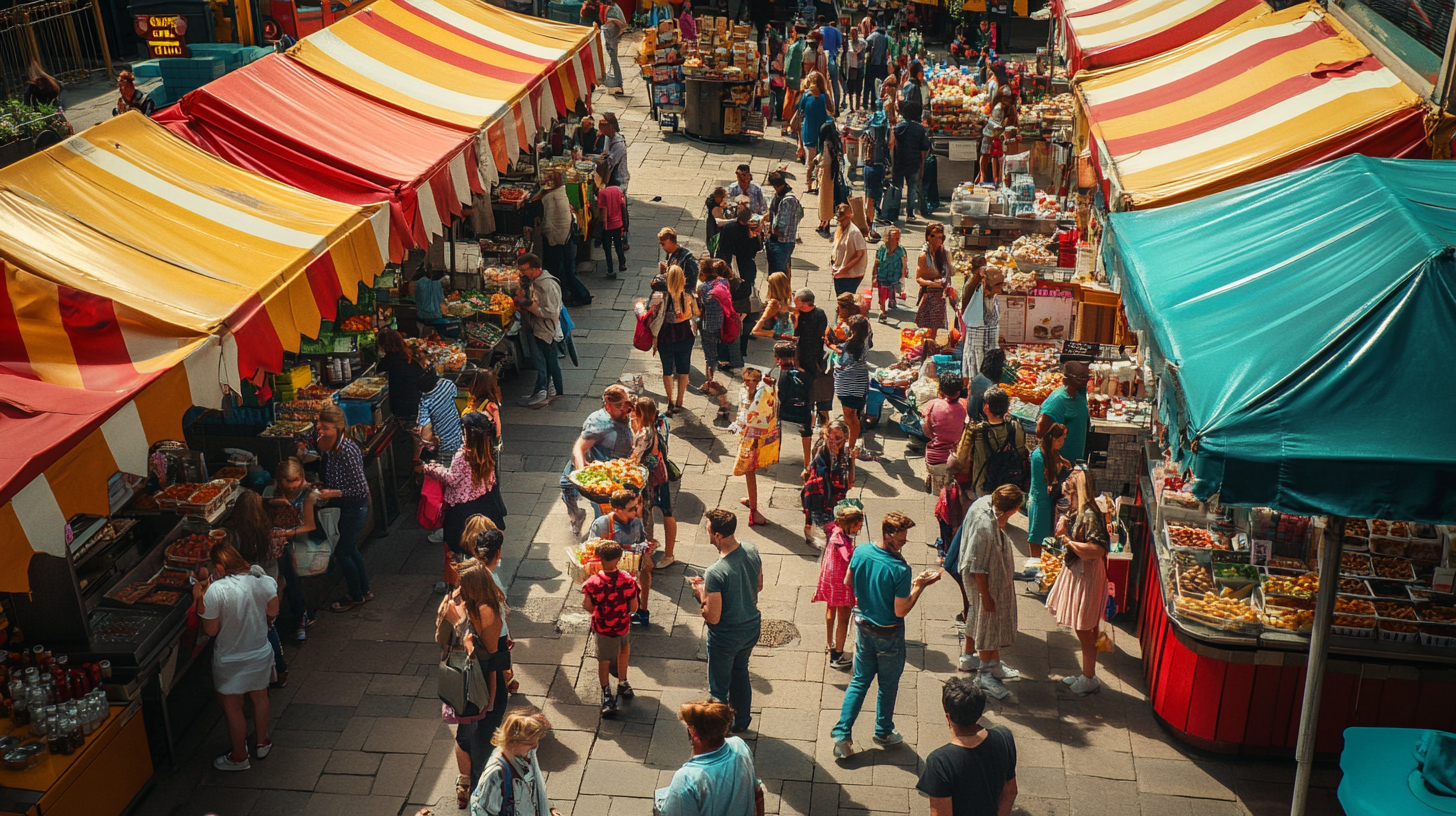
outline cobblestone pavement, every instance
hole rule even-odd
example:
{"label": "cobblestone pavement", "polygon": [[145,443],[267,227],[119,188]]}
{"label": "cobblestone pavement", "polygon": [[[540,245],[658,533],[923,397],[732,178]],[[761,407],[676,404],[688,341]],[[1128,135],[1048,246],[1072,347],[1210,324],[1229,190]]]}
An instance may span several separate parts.
{"label": "cobblestone pavement", "polygon": [[[600,720],[595,665],[580,626],[558,626],[579,611],[579,589],[565,576],[563,552],[571,536],[555,485],[569,445],[601,390],[624,373],[639,373],[660,397],[659,363],[631,347],[633,301],[644,296],[657,262],[655,232],[673,225],[696,252],[703,248],[703,199],[714,186],[730,183],[734,166],[749,160],[760,178],[770,162],[792,160],[793,147],[776,133],[755,147],[709,145],[666,134],[649,118],[644,85],[630,77],[624,98],[596,94],[597,110],[618,112],[632,155],[630,273],[617,282],[586,275],[596,305],[575,311],[581,366],[565,368],[565,398],[538,412],[514,407],[527,384],[508,382],[503,478],[509,514],[503,577],[508,589],[519,702],[543,706],[555,729],[539,750],[551,798],[565,816],[624,816],[651,813],[651,795],[691,753],[676,705],[707,696],[703,628],[686,581],[715,559],[701,515],[716,505],[738,510],[745,483],[731,475],[736,441],[694,390],[673,433],[672,457],[684,467],[677,495],[679,564],[659,572],[649,604],[653,625],[635,639],[630,680],[639,692],[614,720]],[[432,640],[441,553],[408,518],[365,548],[377,601],[348,614],[324,614],[303,645],[285,641],[292,672],[287,688],[272,693],[275,750],[248,773],[216,773],[209,764],[227,743],[218,706],[206,704],[181,739],[179,768],[161,770],[141,814],[394,816],[431,805],[437,814],[455,813],[451,731],[440,722],[434,679],[438,654]],[[861,715],[853,739],[862,752],[842,764],[832,760],[830,734],[849,674],[825,667],[822,605],[812,603],[820,553],[804,543],[797,494],[801,452],[793,443],[760,482],[767,527],[739,528],[763,553],[766,586],[759,601],[765,618],[793,622],[802,637],[780,648],[757,650],[751,663],[755,693],[754,729],[747,734],[768,789],[769,814],[927,814],[928,801],[913,790],[921,757],[949,739],[939,701],[940,684],[956,671],[958,594],[949,580],[930,588],[907,622],[908,660],[896,712],[905,745],[883,749],[871,743],[872,709]],[[1156,723],[1147,703],[1136,639],[1128,628],[1117,632],[1117,649],[1099,662],[1104,692],[1076,699],[1058,680],[1077,669],[1076,641],[1031,597],[1019,599],[1021,634],[1004,658],[1024,673],[1011,698],[991,705],[984,722],[1010,726],[1019,754],[1017,813],[1176,816],[1287,813],[1294,767],[1289,759],[1237,760],[1187,750]],[[872,436],[885,461],[861,467],[857,487],[874,531],[884,511],[904,510],[919,522],[904,553],[915,567],[931,565],[936,531],[921,458],[907,455],[905,434],[895,430]],[[828,241],[813,233],[815,208],[810,206],[794,261],[794,282],[829,296]],[[1335,813],[1336,768],[1319,768],[1310,813]],[[871,362],[891,360],[892,330],[875,325],[882,338]],[[210,694],[205,667],[188,680],[198,698]],[[769,363],[769,343],[755,339],[749,362]],[[1024,552],[1024,518],[1016,518],[1017,542]]]}

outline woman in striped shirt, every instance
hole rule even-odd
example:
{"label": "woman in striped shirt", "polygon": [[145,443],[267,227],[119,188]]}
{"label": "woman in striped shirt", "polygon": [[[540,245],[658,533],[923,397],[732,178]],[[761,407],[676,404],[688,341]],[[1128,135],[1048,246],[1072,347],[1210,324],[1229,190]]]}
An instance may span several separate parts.
{"label": "woman in striped shirt", "polygon": [[848,443],[851,450],[858,444],[860,433],[860,416],[865,406],[870,377],[867,356],[869,349],[870,324],[862,315],[853,315],[847,322],[849,336],[835,357],[833,365],[834,391],[841,405],[843,414],[849,433]]}

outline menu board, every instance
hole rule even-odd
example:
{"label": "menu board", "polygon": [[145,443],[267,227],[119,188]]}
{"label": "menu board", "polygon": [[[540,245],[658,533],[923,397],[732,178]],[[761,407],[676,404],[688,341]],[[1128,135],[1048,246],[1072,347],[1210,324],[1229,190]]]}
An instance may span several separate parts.
{"label": "menu board", "polygon": [[1036,288],[1030,296],[999,295],[997,300],[1000,310],[999,331],[1002,341],[1008,343],[1039,342],[1055,342],[1063,340],[1071,335],[1071,321],[1075,304],[1073,293],[1067,290],[1044,288]]}

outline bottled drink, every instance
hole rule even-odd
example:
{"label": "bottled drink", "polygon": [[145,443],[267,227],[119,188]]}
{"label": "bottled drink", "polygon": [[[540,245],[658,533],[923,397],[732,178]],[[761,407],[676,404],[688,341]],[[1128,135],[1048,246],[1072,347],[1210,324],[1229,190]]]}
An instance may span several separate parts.
{"label": "bottled drink", "polygon": [[28,693],[12,696],[11,718],[16,726],[22,726],[29,725],[31,721]]}
{"label": "bottled drink", "polygon": [[68,755],[72,753],[71,744],[66,724],[63,720],[56,723],[56,728],[52,729],[47,738],[47,745],[51,755]]}
{"label": "bottled drink", "polygon": [[38,709],[32,714],[30,726],[30,735],[38,739],[42,739],[46,738],[50,724],[46,718],[44,709]]}

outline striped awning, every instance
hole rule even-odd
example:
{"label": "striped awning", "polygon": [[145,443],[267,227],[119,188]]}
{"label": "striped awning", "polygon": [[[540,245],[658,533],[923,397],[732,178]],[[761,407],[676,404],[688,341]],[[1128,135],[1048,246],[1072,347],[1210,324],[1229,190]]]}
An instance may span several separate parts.
{"label": "striped awning", "polygon": [[[118,470],[144,475],[149,444],[165,439],[180,439],[182,414],[193,404],[214,407],[221,403],[225,349],[222,338],[189,332],[127,306],[48,280],[0,259],[0,437],[6,441],[0,448],[0,591],[27,591],[27,565],[33,551],[64,556],[66,520],[79,513],[107,515],[107,479]],[[12,245],[8,236],[1,236],[4,251]]]}
{"label": "striped awning", "polygon": [[1423,124],[1426,109],[1423,100],[1317,5],[1307,5],[1269,14],[1153,58],[1106,71],[1082,73],[1074,83],[1088,119],[1098,168],[1109,184],[1109,203],[1118,208],[1143,208],[1187,200],[1353,153],[1379,157],[1423,158],[1428,155]]}
{"label": "striped awning", "polygon": [[[0,170],[0,257],[39,279],[114,303],[118,308],[195,336],[223,335],[242,379],[281,369],[283,351],[297,351],[302,336],[316,336],[322,319],[333,318],[339,296],[356,297],[360,282],[372,282],[387,258],[389,210],[380,204],[360,207],[333,202],[242,170],[189,144],[138,113],[130,113],[102,123],[39,154]],[[77,380],[58,375],[47,380],[74,387]]]}
{"label": "striped awning", "polygon": [[341,84],[422,117],[483,133],[498,167],[504,167],[530,145],[539,123],[567,114],[589,96],[591,88],[604,74],[604,53],[599,30],[515,14],[474,0],[379,0],[367,8],[301,40],[286,55]]}
{"label": "striped awning", "polygon": [[1059,0],[1057,12],[1064,22],[1069,74],[1075,76],[1078,71],[1108,68],[1164,53],[1204,36],[1233,27],[1272,11],[1262,0]]}

